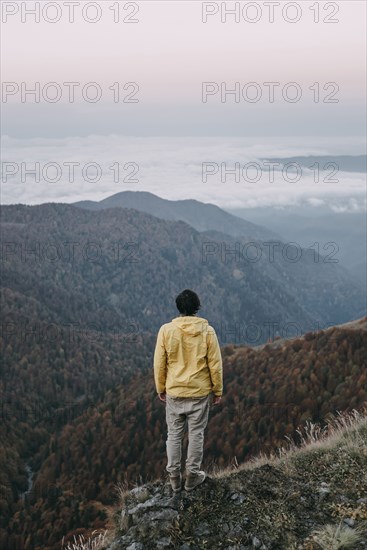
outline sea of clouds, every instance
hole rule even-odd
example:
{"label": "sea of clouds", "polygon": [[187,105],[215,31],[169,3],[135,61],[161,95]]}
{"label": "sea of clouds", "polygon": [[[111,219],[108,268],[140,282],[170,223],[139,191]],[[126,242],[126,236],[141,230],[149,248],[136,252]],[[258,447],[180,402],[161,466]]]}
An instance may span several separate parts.
{"label": "sea of clouds", "polygon": [[[313,155],[333,155],[337,164],[339,155],[359,155],[365,153],[365,139],[360,137],[268,137],[264,138],[234,137],[130,137],[114,135],[91,135],[87,137],[17,139],[5,135],[2,139],[2,204],[38,204],[46,202],[74,202],[80,200],[100,200],[120,191],[148,191],[164,198],[174,200],[191,198],[204,202],[210,202],[227,209],[278,206],[288,206],[305,204],[315,206],[325,205],[336,211],[360,211],[366,209],[366,174],[338,171],[329,182],[330,169],[325,173],[320,165],[320,179],[316,182],[313,170],[302,167],[302,176],[297,182],[288,181],[279,170],[274,172],[274,181],[270,180],[268,168],[264,166],[261,158]],[[204,162],[215,163],[219,168],[222,162],[229,169],[233,169],[237,161],[241,167],[253,161],[261,168],[261,178],[257,181],[247,181],[242,177],[236,183],[234,175],[227,174],[226,180],[222,182],[220,171],[203,182],[202,171]],[[40,172],[40,181],[36,181],[33,175],[24,173],[22,182],[22,170],[32,170],[37,161],[42,169],[49,163],[54,163],[62,169],[58,176],[55,167],[50,165],[45,178]],[[99,178],[93,166],[88,169],[87,177],[83,177],[82,170],[89,163],[96,163],[102,170]],[[16,174],[5,177],[4,163],[15,163]],[[80,163],[74,170],[75,178],[72,182],[66,162]],[[119,163],[120,175],[118,182],[111,167]],[[247,179],[253,179],[256,175],[255,169],[248,169]]]}

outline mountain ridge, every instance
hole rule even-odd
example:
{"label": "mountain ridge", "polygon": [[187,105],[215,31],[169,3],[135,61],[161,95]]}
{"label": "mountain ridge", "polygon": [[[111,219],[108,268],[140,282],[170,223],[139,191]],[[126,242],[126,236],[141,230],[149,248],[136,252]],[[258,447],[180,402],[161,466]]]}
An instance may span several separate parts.
{"label": "mountain ridge", "polygon": [[131,208],[154,215],[159,218],[178,221],[184,221],[199,231],[214,229],[233,236],[248,236],[258,239],[282,239],[278,234],[265,227],[243,219],[232,214],[211,203],[204,203],[194,199],[174,200],[164,199],[152,193],[143,191],[122,191],[99,201],[79,201],[71,204],[78,207],[96,210],[118,206],[126,208]]}
{"label": "mountain ridge", "polygon": [[[270,259],[268,248],[261,242],[257,242],[259,258],[255,261],[241,252],[250,244],[243,238],[234,239],[227,235],[216,232],[214,241],[211,233],[199,232],[185,222],[164,220],[136,210],[117,207],[96,211],[84,210],[68,204],[47,203],[33,206],[1,206],[2,231],[3,285],[40,301],[43,307],[52,312],[51,322],[94,322],[104,330],[116,329],[119,325],[135,321],[142,329],[156,332],[161,324],[174,316],[174,308],[168,307],[169,295],[173,301],[180,288],[195,287],[207,309],[202,311],[225,334],[230,324],[242,323],[242,330],[254,323],[261,326],[265,323],[299,323],[305,333],[304,326],[317,322],[320,327],[327,323],[336,324],[364,314],[362,289],[350,282],[347,272],[340,265],[324,262],[322,256],[315,259],[314,251],[302,249],[299,262],[289,262],[279,250]],[[149,266],[150,280],[146,279],[146,267]],[[135,286],[141,287],[140,293],[136,293]],[[236,340],[246,342],[246,336]],[[51,258],[47,256],[49,244]]]}

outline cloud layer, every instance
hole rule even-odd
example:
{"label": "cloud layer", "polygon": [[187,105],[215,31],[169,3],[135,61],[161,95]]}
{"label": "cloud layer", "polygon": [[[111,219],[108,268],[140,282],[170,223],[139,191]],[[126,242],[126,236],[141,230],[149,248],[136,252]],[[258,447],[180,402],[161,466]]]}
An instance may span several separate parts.
{"label": "cloud layer", "polygon": [[[332,174],[321,166],[317,182],[314,169],[303,168],[295,182],[295,172],[289,171],[283,177],[282,172],[274,171],[274,182],[270,177],[269,168],[264,165],[260,157],[285,157],[301,155],[336,155],[347,154],[363,154],[366,142],[359,137],[339,138],[215,138],[149,138],[131,138],[115,135],[104,136],[92,135],[85,138],[45,139],[38,138],[25,140],[15,139],[5,136],[2,141],[3,154],[2,204],[18,203],[35,204],[46,202],[72,202],[80,200],[100,200],[117,192],[127,190],[148,191],[170,200],[191,198],[229,208],[297,205],[306,203],[312,206],[327,205],[335,211],[357,211],[366,208],[365,174],[340,172]],[[16,164],[7,166],[8,171],[18,171],[4,181],[4,162]],[[34,170],[35,163],[39,163],[39,183],[29,171]],[[203,177],[203,163],[210,163],[206,181]],[[74,181],[72,181],[70,163],[77,163],[74,168]],[[237,174],[224,173],[235,168],[237,162]]]}

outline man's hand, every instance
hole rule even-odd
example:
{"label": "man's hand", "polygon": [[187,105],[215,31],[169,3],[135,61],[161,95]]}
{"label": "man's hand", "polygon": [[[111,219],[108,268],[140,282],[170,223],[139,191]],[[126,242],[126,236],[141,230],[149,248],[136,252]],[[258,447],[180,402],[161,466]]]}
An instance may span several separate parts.
{"label": "man's hand", "polygon": [[214,395],[212,403],[213,405],[217,405],[221,402],[222,396],[216,396]]}
{"label": "man's hand", "polygon": [[166,402],[166,392],[162,392],[164,393],[159,393],[158,396],[161,401]]}

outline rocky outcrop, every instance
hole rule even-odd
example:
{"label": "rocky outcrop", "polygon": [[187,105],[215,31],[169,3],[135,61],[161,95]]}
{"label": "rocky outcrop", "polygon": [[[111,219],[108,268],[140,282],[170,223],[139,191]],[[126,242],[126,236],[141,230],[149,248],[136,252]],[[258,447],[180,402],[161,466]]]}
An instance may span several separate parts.
{"label": "rocky outcrop", "polygon": [[[343,475],[343,482],[330,476],[330,471],[314,467],[318,460],[317,453],[313,456],[301,455],[294,460],[292,466],[266,464],[250,470],[238,471],[224,477],[207,478],[203,484],[191,492],[173,493],[168,482],[159,481],[135,488],[125,496],[122,508],[116,518],[118,536],[108,550],[139,550],[162,549],[193,550],[200,549],[247,550],[256,548],[260,550],[320,548],[312,543],[312,531],[324,525],[342,523],[347,530],[367,526],[367,498],[359,496],[362,490],[367,496],[367,484],[363,461],[354,465],[355,472],[350,471],[355,482],[344,484],[347,476]],[[367,529],[366,536],[362,536],[357,545],[348,548],[367,549]],[[344,466],[349,456],[341,451]],[[364,463],[367,467],[367,456]],[[309,469],[312,464],[312,475]]]}

